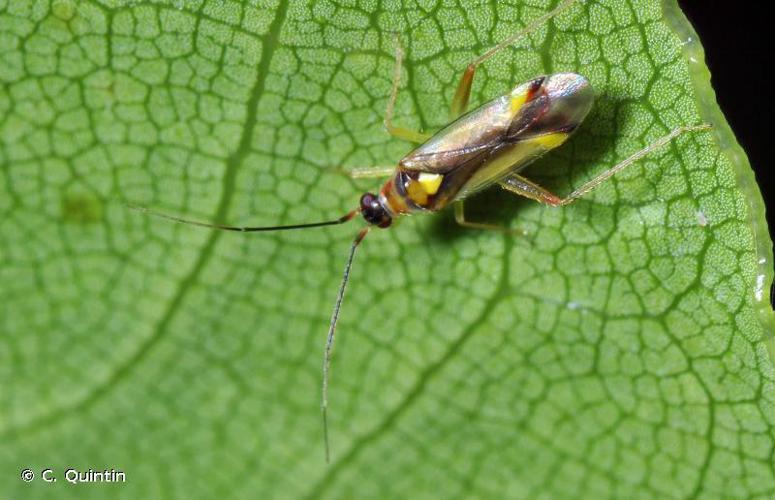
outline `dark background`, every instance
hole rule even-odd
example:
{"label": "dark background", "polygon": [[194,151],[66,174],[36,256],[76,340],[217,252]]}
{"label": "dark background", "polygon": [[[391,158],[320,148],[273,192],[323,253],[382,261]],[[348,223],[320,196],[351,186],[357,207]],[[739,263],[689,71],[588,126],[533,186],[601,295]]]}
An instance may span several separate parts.
{"label": "dark background", "polygon": [[[775,187],[772,181],[771,161],[775,147],[775,130],[770,124],[775,113],[775,98],[772,80],[766,78],[773,64],[772,49],[773,26],[767,26],[767,20],[771,18],[767,8],[768,2],[754,2],[743,0],[737,2],[704,0],[680,0],[679,4],[698,34],[705,51],[706,62],[711,72],[712,83],[720,107],[748,157],[763,195],[771,240],[775,234]],[[775,283],[772,283],[770,299],[775,309]]]}
{"label": "dark background", "polygon": [[698,34],[705,51],[706,62],[711,72],[713,86],[719,104],[738,140],[747,154],[765,200],[771,238],[775,233],[773,229],[775,221],[775,188],[772,181],[772,160],[775,147],[775,126],[771,125],[775,114],[775,89],[772,81],[765,76],[774,64],[772,53],[775,28],[766,22],[771,19],[771,14],[765,12],[769,2],[758,3],[745,0],[731,1],[693,0],[680,0],[679,4]]}

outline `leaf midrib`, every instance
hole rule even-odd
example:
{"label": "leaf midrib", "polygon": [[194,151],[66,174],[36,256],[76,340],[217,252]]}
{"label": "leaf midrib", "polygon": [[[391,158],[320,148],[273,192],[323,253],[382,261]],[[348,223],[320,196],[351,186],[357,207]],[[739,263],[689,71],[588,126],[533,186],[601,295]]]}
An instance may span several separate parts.
{"label": "leaf midrib", "polygon": [[[219,231],[211,231],[189,273],[180,281],[176,292],[153,332],[126,361],[122,364],[101,384],[95,385],[93,389],[83,397],[69,405],[63,405],[20,425],[12,425],[0,431],[2,438],[7,439],[28,433],[42,430],[70,414],[79,412],[93,405],[110,392],[112,388],[128,377],[141,362],[166,335],[170,331],[169,326],[213,253],[213,248],[223,233]],[[257,121],[258,104],[264,93],[271,63],[277,47],[281,32],[287,18],[289,0],[281,0],[276,11],[276,15],[264,36],[260,37],[262,54],[261,59],[257,67],[256,80],[246,104],[246,118],[237,148],[226,160],[222,184],[222,195],[212,219],[217,221],[224,219],[231,205],[236,183],[237,172],[245,157],[250,153],[253,134]]]}

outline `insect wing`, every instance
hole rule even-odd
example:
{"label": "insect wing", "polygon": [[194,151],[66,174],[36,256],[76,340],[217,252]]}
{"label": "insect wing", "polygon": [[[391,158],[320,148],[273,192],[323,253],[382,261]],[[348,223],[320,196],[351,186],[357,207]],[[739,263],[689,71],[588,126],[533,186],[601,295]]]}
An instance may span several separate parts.
{"label": "insect wing", "polygon": [[481,155],[500,143],[514,119],[510,96],[506,95],[497,98],[465,114],[435,134],[427,141],[400,160],[399,167],[407,170],[443,174],[457,169],[471,160]]}
{"label": "insect wing", "polygon": [[593,103],[593,92],[586,78],[576,74],[563,73],[534,79],[515,88],[512,92],[491,101],[456,120],[400,161],[399,169],[443,176],[435,204],[437,209],[453,200],[461,199],[500,180],[563,143],[587,115]]}
{"label": "insect wing", "polygon": [[[478,167],[456,193],[453,200],[462,199],[520,170],[547,152],[563,144],[583,120],[591,108],[594,97],[591,87],[585,78],[574,74],[557,74],[546,78],[539,89],[522,104],[500,143],[491,149],[488,157]],[[520,103],[514,102],[515,107]]]}

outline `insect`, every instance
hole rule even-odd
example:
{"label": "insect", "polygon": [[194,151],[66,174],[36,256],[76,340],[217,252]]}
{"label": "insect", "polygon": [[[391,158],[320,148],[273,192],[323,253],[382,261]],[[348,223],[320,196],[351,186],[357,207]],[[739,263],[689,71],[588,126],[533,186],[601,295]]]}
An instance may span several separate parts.
{"label": "insect", "polygon": [[505,229],[490,225],[466,220],[463,199],[495,184],[510,192],[556,207],[570,204],[612,176],[685,132],[706,130],[711,127],[706,124],[679,127],[595,177],[563,198],[520,175],[520,171],[535,159],[564,143],[587,116],[594,102],[594,92],[588,80],[579,74],[563,73],[537,77],[466,113],[476,68],[494,55],[572,5],[578,0],[564,0],[558,6],[469,63],[461,78],[451,105],[451,123],[432,136],[393,125],[392,116],[400,79],[403,56],[400,44],[396,43],[396,59],[392,88],[385,115],[385,127],[391,135],[421,144],[389,169],[359,169],[352,172],[353,177],[391,176],[378,193],[363,193],[356,208],[335,220],[279,226],[243,227],[193,221],[135,206],[131,208],[181,223],[228,231],[253,232],[302,229],[343,224],[360,214],[366,223],[351,243],[327,333],[323,360],[321,405],[326,461],[330,458],[327,417],[330,364],[337,323],[356,250],[371,228],[388,228],[396,217],[412,214],[436,212],[454,204],[456,222],[463,226],[481,229]]}

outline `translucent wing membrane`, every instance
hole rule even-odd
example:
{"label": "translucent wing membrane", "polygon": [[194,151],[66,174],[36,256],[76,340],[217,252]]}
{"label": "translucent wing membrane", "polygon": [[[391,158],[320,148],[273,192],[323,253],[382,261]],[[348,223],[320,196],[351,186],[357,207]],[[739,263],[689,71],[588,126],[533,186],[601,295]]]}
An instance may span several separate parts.
{"label": "translucent wing membrane", "polygon": [[399,162],[399,171],[404,171],[408,179],[417,177],[418,173],[442,175],[437,195],[423,208],[437,210],[454,200],[460,199],[499,181],[564,142],[585,118],[592,106],[594,95],[588,81],[582,76],[571,73],[562,73],[532,80],[466,114],[434,135],[429,141],[414,150]]}

